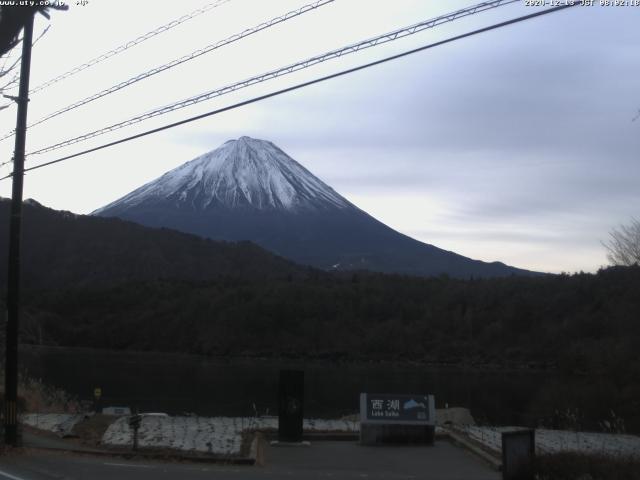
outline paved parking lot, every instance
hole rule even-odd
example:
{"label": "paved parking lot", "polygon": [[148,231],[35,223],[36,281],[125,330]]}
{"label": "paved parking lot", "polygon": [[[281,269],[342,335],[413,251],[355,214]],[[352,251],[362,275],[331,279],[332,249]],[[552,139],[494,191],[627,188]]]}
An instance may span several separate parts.
{"label": "paved parking lot", "polygon": [[117,478],[121,480],[138,479],[182,479],[186,480],[215,479],[248,480],[289,478],[298,480],[337,479],[413,479],[456,480],[498,480],[500,475],[470,453],[451,444],[447,441],[437,441],[435,446],[403,446],[363,447],[354,442],[341,442],[317,441],[306,447],[278,447],[266,446],[264,450],[265,465],[259,466],[242,466],[148,460],[127,460],[117,457],[105,456],[79,455],[58,451],[29,450],[0,457],[0,480],[45,480],[58,479],[77,480],[88,479],[97,480]]}
{"label": "paved parking lot", "polygon": [[453,445],[445,440],[439,440],[432,446],[379,446],[365,447],[353,442],[315,442],[309,447],[267,447],[265,453],[266,465],[265,470],[269,471],[294,474],[303,478],[348,478],[397,479],[404,478],[450,480],[496,480],[500,478],[500,474],[469,452]]}

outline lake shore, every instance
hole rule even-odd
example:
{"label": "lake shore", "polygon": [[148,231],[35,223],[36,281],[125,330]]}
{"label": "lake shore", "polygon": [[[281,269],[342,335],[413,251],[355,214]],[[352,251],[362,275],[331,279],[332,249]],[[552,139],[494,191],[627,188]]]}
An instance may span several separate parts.
{"label": "lake shore", "polygon": [[92,404],[96,387],[102,391],[101,406],[127,406],[144,411],[158,411],[175,415],[224,416],[237,417],[272,414],[277,411],[277,395],[279,372],[288,369],[305,371],[305,414],[317,418],[339,418],[357,411],[360,392],[434,393],[438,409],[453,404],[466,407],[484,424],[542,426],[550,428],[581,428],[599,432],[602,422],[612,422],[612,411],[617,419],[624,419],[627,432],[640,432],[640,415],[633,405],[634,394],[633,385],[618,387],[606,376],[567,375],[554,369],[480,367],[467,365],[404,361],[331,361],[316,359],[267,358],[246,356],[216,357],[178,353],[161,353],[24,345],[20,348],[20,362],[23,373],[67,392],[80,402]]}
{"label": "lake shore", "polygon": [[[201,455],[246,456],[256,432],[273,436],[278,430],[278,417],[192,417],[152,415],[143,415],[138,434],[138,445],[141,450],[156,451],[171,450]],[[21,417],[22,424],[39,431],[52,433],[61,438],[79,439],[84,446],[121,450],[131,450],[133,443],[133,431],[128,422],[129,416],[82,415],[76,414],[28,414]],[[625,458],[640,458],[640,436],[621,434],[542,429],[535,429],[536,449],[537,454],[577,453]],[[435,412],[438,419],[437,433],[440,439],[451,433],[452,437],[461,436],[500,459],[502,433],[524,428],[513,426],[476,426],[469,415],[458,415],[462,422],[443,422],[445,411]],[[303,434],[348,434],[354,442],[359,432],[359,421],[352,419],[319,419],[305,418],[303,425]],[[86,426],[92,423],[99,426],[98,431],[101,435]]]}
{"label": "lake shore", "polygon": [[194,359],[221,363],[250,364],[256,362],[269,362],[280,365],[290,363],[294,366],[300,364],[314,366],[333,365],[401,367],[450,369],[455,370],[469,370],[481,372],[501,372],[505,373],[522,372],[540,373],[557,371],[557,364],[548,364],[531,362],[509,363],[458,361],[435,361],[415,359],[407,359],[361,358],[337,355],[315,356],[305,356],[281,354],[268,355],[264,353],[254,354],[247,353],[235,355],[205,355],[192,353],[170,352],[150,350],[122,350],[45,345],[20,344],[19,351],[25,353],[52,352],[98,354],[110,354],[122,356],[164,356],[177,359]]}

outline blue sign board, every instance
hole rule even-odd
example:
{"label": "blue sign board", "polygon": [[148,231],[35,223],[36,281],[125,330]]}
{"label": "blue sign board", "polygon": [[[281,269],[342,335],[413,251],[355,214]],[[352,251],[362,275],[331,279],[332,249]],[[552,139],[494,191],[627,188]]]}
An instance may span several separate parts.
{"label": "blue sign board", "polygon": [[361,423],[409,424],[424,425],[435,425],[435,414],[434,399],[433,395],[415,394],[416,395],[396,394],[374,394],[362,393],[360,401]]}

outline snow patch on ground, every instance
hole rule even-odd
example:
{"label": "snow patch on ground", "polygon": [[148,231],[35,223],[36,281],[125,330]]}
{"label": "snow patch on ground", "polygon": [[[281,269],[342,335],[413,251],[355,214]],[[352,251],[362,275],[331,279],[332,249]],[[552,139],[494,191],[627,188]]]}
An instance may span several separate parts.
{"label": "snow patch on ground", "polygon": [[[303,430],[310,432],[329,432],[352,433],[358,433],[360,429],[358,421],[344,420],[307,419],[305,419],[303,423]],[[273,428],[277,428],[277,418],[276,421],[276,426]]]}
{"label": "snow patch on ground", "polygon": [[[616,456],[634,456],[640,458],[640,437],[632,435],[603,433],[579,432],[558,430],[536,429],[535,433],[536,453],[576,452],[600,454]],[[502,448],[501,439],[502,432],[520,430],[520,427],[488,427],[464,426],[457,429],[482,445],[500,454]]]}
{"label": "snow patch on ground", "polygon": [[[166,448],[194,452],[225,454],[236,454],[240,452],[241,438],[237,431],[242,429],[242,424],[237,424],[237,419],[229,418],[174,417],[143,417],[138,433],[138,443],[140,448]],[[103,436],[102,444],[112,446],[131,446],[133,442],[133,431],[129,426],[127,417],[122,417],[111,424]]]}
{"label": "snow patch on ground", "polygon": [[[138,433],[139,448],[172,449],[196,453],[209,453],[225,455],[239,455],[242,443],[242,433],[258,430],[277,430],[279,420],[275,417],[247,418],[243,417],[170,417],[143,416]],[[102,439],[103,445],[122,447],[130,447],[133,442],[133,432],[128,423],[128,417],[121,417],[109,426]],[[305,419],[303,425],[304,432],[359,432],[359,422],[339,420]]]}
{"label": "snow patch on ground", "polygon": [[53,413],[35,414],[25,414],[21,416],[21,422],[24,424],[40,430],[49,431],[61,436],[66,436],[71,435],[72,430],[75,425],[84,418],[84,415],[78,414],[59,414]]}

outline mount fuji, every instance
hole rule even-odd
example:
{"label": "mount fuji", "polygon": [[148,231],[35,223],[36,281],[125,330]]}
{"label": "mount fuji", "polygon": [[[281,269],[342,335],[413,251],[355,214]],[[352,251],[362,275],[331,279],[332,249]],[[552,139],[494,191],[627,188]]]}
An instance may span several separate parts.
{"label": "mount fuji", "polygon": [[418,241],[393,230],[358,208],[336,192],[271,142],[244,137],[233,140],[170,171],[104,207],[94,211],[92,215],[120,218],[153,227],[166,227],[218,240],[238,241],[249,240],[277,254],[300,263],[326,269],[349,270],[359,269],[424,276],[447,274],[454,277],[489,277],[534,273],[497,262],[489,263],[471,259]]}

